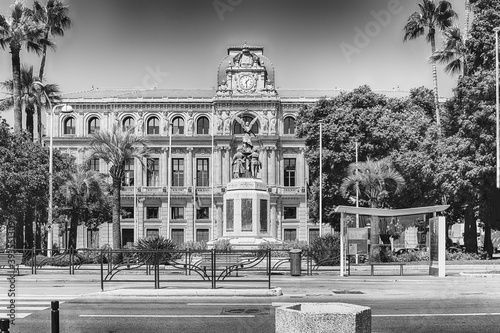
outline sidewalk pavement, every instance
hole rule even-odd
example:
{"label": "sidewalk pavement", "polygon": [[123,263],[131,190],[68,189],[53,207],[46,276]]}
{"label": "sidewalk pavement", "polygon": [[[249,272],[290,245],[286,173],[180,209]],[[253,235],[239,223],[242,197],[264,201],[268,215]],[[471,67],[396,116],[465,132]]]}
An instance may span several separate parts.
{"label": "sidewalk pavement", "polygon": [[[198,275],[170,274],[161,273],[160,289],[155,289],[153,275],[137,274],[128,274],[122,277],[118,275],[114,278],[118,281],[106,282],[102,292],[100,282],[100,271],[82,271],[76,270],[74,275],[69,275],[68,271],[41,269],[38,274],[32,274],[27,268],[21,269],[21,275],[16,277],[18,288],[23,294],[29,293],[43,295],[63,295],[88,296],[101,298],[112,297],[194,297],[203,296],[212,297],[216,296],[227,297],[269,297],[280,296],[301,297],[309,295],[355,294],[360,290],[374,294],[390,292],[394,295],[421,295],[424,291],[436,293],[445,290],[458,294],[488,290],[488,294],[500,293],[500,270],[500,262],[486,265],[446,265],[447,277],[441,278],[428,275],[428,265],[404,265],[404,276],[399,275],[399,267],[377,267],[374,276],[370,276],[370,266],[359,266],[351,267],[351,276],[340,277],[339,271],[326,270],[314,271],[312,276],[292,276],[287,272],[271,276],[271,289],[267,289],[266,275],[249,272],[241,272],[239,277],[231,277],[232,282],[218,282],[218,289],[211,289],[211,282],[202,280]],[[258,282],[244,281],[249,277],[255,278]],[[492,278],[499,287],[491,287]],[[5,271],[0,271],[3,276]]]}

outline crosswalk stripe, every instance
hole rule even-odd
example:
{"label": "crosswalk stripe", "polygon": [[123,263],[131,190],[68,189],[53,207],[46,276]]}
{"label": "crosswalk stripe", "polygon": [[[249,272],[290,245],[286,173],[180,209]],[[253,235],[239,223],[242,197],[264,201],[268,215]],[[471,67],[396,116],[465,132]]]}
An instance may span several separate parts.
{"label": "crosswalk stripe", "polygon": [[21,306],[17,306],[16,304],[15,310],[18,311],[41,311],[49,308],[48,306],[46,307],[37,307]]}

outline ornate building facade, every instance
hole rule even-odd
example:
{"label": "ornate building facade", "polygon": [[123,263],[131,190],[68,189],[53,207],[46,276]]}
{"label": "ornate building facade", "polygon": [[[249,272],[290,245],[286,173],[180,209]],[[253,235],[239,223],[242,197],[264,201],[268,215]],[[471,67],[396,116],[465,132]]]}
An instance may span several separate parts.
{"label": "ornate building facade", "polygon": [[[179,244],[190,241],[211,241],[221,236],[223,228],[223,195],[233,175],[232,166],[233,155],[242,144],[243,132],[240,121],[252,123],[252,143],[258,148],[262,165],[259,176],[267,186],[270,198],[269,236],[282,240],[310,241],[320,234],[319,226],[308,220],[307,194],[306,187],[309,172],[305,157],[305,142],[295,137],[295,120],[302,105],[315,103],[319,98],[337,96],[340,91],[280,90],[275,89],[275,74],[273,64],[264,54],[263,48],[245,45],[228,48],[227,54],[219,64],[217,76],[217,89],[203,90],[156,89],[148,90],[93,90],[63,95],[63,102],[72,106],[73,111],[68,114],[55,110],[53,123],[54,147],[73,154],[79,163],[90,163],[91,169],[106,174],[108,166],[101,160],[88,160],[91,134],[98,130],[108,130],[116,122],[125,129],[129,128],[146,137],[151,153],[147,161],[128,161],[123,182],[121,227],[124,246],[146,236],[161,235]],[[78,247],[98,247],[112,243],[111,226],[106,224],[95,228],[78,227]],[[63,228],[55,228],[54,237],[64,244],[65,233]]]}

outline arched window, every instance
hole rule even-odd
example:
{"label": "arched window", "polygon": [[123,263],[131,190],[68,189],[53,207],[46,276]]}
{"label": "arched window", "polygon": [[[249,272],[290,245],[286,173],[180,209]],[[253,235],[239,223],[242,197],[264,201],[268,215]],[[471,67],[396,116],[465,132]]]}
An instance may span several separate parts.
{"label": "arched window", "polygon": [[147,125],[147,134],[150,135],[155,135],[159,134],[159,121],[157,117],[152,117],[148,120]]}
{"label": "arched window", "polygon": [[284,121],[284,133],[285,135],[290,134],[295,134],[295,119],[292,117],[286,117]]}
{"label": "arched window", "polygon": [[123,131],[133,131],[135,124],[135,122],[133,118],[131,117],[126,117],[123,121]]}
{"label": "arched window", "polygon": [[177,117],[175,118],[174,118],[172,123],[173,125],[173,133],[171,134],[184,134],[184,121],[182,117]]}
{"label": "arched window", "polygon": [[[233,133],[236,134],[242,134],[244,133],[242,129],[241,125],[237,120],[236,122],[235,120]],[[241,117],[240,117],[243,121],[243,122],[247,123],[245,122],[251,123],[254,118],[250,116],[246,115]],[[259,130],[257,122],[255,122],[252,126],[251,130],[254,134],[258,134],[258,130]]]}
{"label": "arched window", "polygon": [[209,120],[205,117],[200,117],[197,121],[197,134],[209,134]]}
{"label": "arched window", "polygon": [[88,122],[88,134],[93,134],[100,130],[100,123],[99,118],[95,117],[92,117]]}
{"label": "arched window", "polygon": [[72,117],[68,117],[64,122],[64,134],[70,135],[75,134],[75,119]]}

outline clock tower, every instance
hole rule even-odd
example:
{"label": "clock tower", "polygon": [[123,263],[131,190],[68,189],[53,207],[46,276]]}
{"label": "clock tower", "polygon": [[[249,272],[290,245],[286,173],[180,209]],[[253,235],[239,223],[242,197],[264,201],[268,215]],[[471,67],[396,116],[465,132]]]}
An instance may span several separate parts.
{"label": "clock tower", "polygon": [[250,46],[245,43],[243,46],[228,48],[228,56],[224,59],[219,67],[218,88],[217,95],[221,96],[228,95],[242,96],[247,95],[276,95],[274,84],[274,69],[270,61],[264,56],[262,47]]}

